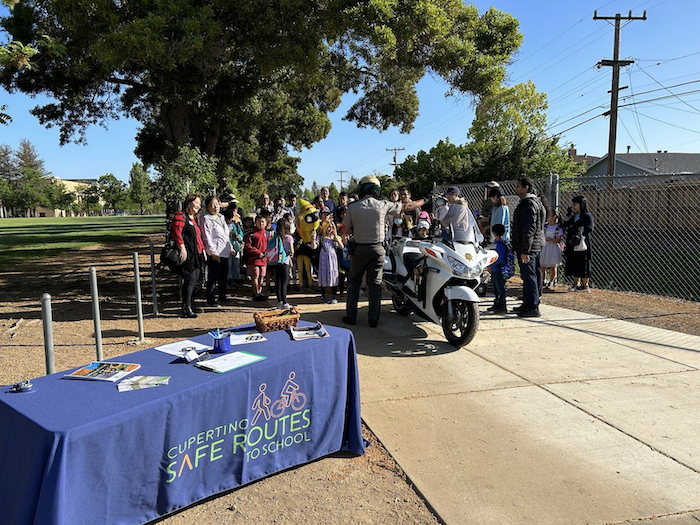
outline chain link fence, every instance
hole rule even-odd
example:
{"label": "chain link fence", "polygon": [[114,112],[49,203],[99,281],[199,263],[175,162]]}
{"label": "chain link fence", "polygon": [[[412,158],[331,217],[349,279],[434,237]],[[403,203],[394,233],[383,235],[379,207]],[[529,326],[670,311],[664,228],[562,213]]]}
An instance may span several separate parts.
{"label": "chain link fence", "polygon": [[[688,173],[601,177],[583,177],[559,179],[556,175],[534,180],[537,191],[549,207],[558,211],[564,219],[573,196],[585,195],[596,225],[592,237],[592,272],[591,281],[595,287],[620,291],[630,291],[700,301],[700,173]],[[472,211],[486,217],[490,214],[491,204],[487,197],[488,187],[483,183],[457,185]],[[499,181],[512,215],[519,200],[515,193],[516,180]],[[447,186],[435,186],[433,195],[443,193]],[[561,271],[559,277],[570,282]]]}

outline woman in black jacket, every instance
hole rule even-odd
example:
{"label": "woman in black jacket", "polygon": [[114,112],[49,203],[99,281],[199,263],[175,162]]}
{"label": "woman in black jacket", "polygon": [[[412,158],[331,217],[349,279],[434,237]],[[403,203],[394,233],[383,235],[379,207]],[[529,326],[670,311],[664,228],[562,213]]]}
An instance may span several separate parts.
{"label": "woman in black jacket", "polygon": [[563,225],[566,232],[566,244],[565,255],[566,259],[565,274],[575,279],[575,284],[570,287],[568,291],[575,291],[590,292],[589,281],[591,273],[591,234],[595,226],[594,216],[588,211],[587,201],[584,196],[577,196],[572,199],[573,207],[569,209],[569,217]]}

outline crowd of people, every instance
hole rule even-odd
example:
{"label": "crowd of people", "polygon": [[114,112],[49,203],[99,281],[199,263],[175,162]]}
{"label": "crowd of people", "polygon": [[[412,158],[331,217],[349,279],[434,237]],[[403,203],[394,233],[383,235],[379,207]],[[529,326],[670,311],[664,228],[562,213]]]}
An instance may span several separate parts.
{"label": "crowd of people", "polygon": [[[558,267],[565,258],[565,273],[575,281],[568,289],[573,292],[590,292],[589,280],[591,273],[591,236],[595,223],[584,196],[577,196],[572,199],[572,206],[567,209],[567,218],[563,221],[556,211],[548,206],[546,199],[536,195],[533,180],[525,176],[517,181],[515,192],[520,199],[513,215],[512,225],[506,219],[505,224],[492,223],[491,232],[494,237],[499,258],[491,267],[496,298],[493,305],[488,310],[497,313],[505,313],[505,288],[499,276],[503,270],[504,261],[508,251],[506,236],[508,232],[507,226],[511,227],[510,249],[514,252],[517,258],[523,283],[523,303],[513,310],[521,317],[540,317],[540,298],[545,290],[553,290],[556,283]],[[489,196],[499,193],[492,190]]]}
{"label": "crowd of people", "polygon": [[[374,328],[379,320],[382,272],[387,243],[394,237],[426,238],[433,220],[454,231],[454,241],[479,244],[484,243],[484,234],[456,187],[450,187],[432,204],[429,198],[413,199],[407,187],[391,191],[388,200],[381,199],[380,181],[370,175],[360,181],[358,196],[339,193],[338,202],[332,199],[326,186],[309,202],[292,194],[272,200],[265,192],[247,216],[238,206],[238,201],[222,179],[218,195],[209,195],[202,204],[202,197],[193,193],[185,199],[182,211],[177,213],[171,223],[171,236],[180,252],[179,274],[182,279],[182,316],[195,318],[203,309],[193,301],[201,281],[205,282],[207,306],[227,304],[229,286],[239,287],[250,278],[253,302],[268,301],[273,292],[278,308],[289,308],[288,294],[290,288],[307,293],[318,290],[320,302],[334,304],[347,295],[345,324],[356,324],[358,297],[365,292],[369,297],[368,322]],[[523,303],[514,310],[522,317],[539,317],[539,300],[544,290],[555,288],[558,266],[566,259],[566,275],[573,277],[572,291],[590,291],[591,239],[594,223],[584,197],[575,197],[565,221],[535,194],[533,180],[521,177],[515,190],[520,200],[511,220],[508,205],[501,188],[494,182],[487,190],[492,207],[487,223],[488,235],[486,244],[492,243],[500,257],[490,268],[495,297],[494,304],[488,310],[497,313],[505,313],[505,269],[510,251],[517,257],[523,282]]]}
{"label": "crowd of people", "polygon": [[[290,288],[307,293],[318,290],[320,302],[332,304],[345,297],[351,258],[348,246],[355,236],[343,223],[350,203],[360,200],[360,196],[341,192],[336,201],[331,198],[327,186],[309,203],[293,194],[272,200],[264,192],[248,215],[238,206],[238,198],[227,188],[225,178],[220,183],[218,195],[210,195],[203,200],[201,195],[191,194],[185,198],[182,210],[175,215],[171,222],[170,234],[180,253],[180,260],[176,270],[181,278],[182,316],[192,319],[202,312],[202,306],[194,303],[199,288],[206,288],[206,305],[214,307],[228,303],[228,289],[241,286],[249,279],[252,287],[252,300],[256,302],[268,301],[273,293],[278,308],[289,308],[288,295]],[[430,218],[427,214],[411,213],[426,201],[412,202],[408,190],[396,191],[396,200],[404,203],[393,209],[390,222],[385,216],[379,222],[390,239],[392,235],[427,236]],[[374,295],[375,282],[365,276],[360,284],[359,292]]]}

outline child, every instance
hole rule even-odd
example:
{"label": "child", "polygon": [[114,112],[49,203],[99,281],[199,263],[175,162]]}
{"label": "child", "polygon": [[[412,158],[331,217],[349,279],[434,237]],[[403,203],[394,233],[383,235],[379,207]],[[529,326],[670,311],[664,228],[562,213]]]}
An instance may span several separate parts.
{"label": "child", "polygon": [[348,235],[344,232],[342,222],[347,212],[347,206],[339,206],[336,210],[336,215],[338,222],[336,225],[336,230],[340,236],[343,246],[336,250],[339,266],[339,273],[338,296],[341,299],[345,297],[345,286],[350,266],[350,256],[348,250]]}
{"label": "child", "polygon": [[[320,230],[321,236],[319,260],[318,283],[321,293],[321,299],[323,303],[337,304],[337,296],[337,288],[339,277],[338,259],[336,252],[337,247],[343,248],[342,241],[338,234],[329,209],[323,207],[321,225]],[[332,297],[329,301],[326,295],[325,287],[331,287]]]}
{"label": "child", "polygon": [[506,262],[508,249],[502,237],[505,233],[505,225],[498,223],[493,225],[492,230],[495,240],[495,249],[499,256],[497,260],[490,266],[491,278],[494,287],[495,297],[493,305],[486,310],[498,314],[502,314],[507,313],[506,304],[506,295],[505,280],[503,274],[503,269]]}
{"label": "child", "polygon": [[[545,229],[545,246],[541,249],[540,260],[544,285],[543,289],[554,290],[557,277],[557,267],[562,261],[562,247],[561,243],[564,235],[563,229],[559,223],[559,215],[553,210],[548,214],[547,221],[547,225]],[[546,275],[548,268],[550,272],[550,280],[547,282]]]}
{"label": "child", "polygon": [[428,239],[430,225],[427,220],[419,220],[416,233],[415,238],[420,239]]}
{"label": "child", "polygon": [[287,256],[284,262],[274,266],[276,295],[279,309],[289,309],[291,306],[287,301],[287,290],[289,282],[291,262],[294,255],[294,248],[293,250],[294,241],[290,232],[293,224],[291,213],[287,212],[285,216],[278,221],[275,235],[281,238],[283,246]]}
{"label": "child", "polygon": [[252,277],[253,291],[252,301],[262,301],[267,300],[267,296],[262,295],[261,293],[267,267],[266,256],[267,243],[266,226],[267,221],[265,217],[261,216],[257,216],[255,220],[255,226],[251,234],[247,235],[245,243],[248,254],[248,275]]}

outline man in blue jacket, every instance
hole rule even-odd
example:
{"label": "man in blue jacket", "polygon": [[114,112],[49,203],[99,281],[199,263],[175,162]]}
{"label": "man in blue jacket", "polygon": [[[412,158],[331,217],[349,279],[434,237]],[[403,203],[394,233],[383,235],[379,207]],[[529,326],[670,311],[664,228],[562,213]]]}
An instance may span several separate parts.
{"label": "man in blue jacket", "polygon": [[541,201],[534,193],[534,181],[528,177],[518,179],[515,189],[520,201],[513,215],[513,227],[511,233],[511,246],[518,258],[523,284],[523,302],[521,306],[514,309],[519,317],[540,317],[539,305],[543,282],[539,256],[545,241],[544,234],[544,226],[546,215],[546,211]]}

